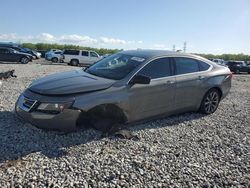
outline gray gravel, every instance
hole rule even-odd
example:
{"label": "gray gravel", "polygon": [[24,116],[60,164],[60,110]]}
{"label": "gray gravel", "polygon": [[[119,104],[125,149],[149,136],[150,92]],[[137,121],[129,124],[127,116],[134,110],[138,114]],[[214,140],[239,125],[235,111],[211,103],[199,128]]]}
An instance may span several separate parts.
{"label": "gray gravel", "polygon": [[12,78],[7,81],[2,81],[0,87],[0,187],[133,187],[250,187],[250,181],[250,92],[250,75],[240,75],[234,76],[232,89],[228,97],[222,101],[216,113],[206,116],[194,113],[189,113],[149,122],[129,128],[141,139],[136,141],[113,138],[101,138],[101,133],[91,129],[84,131],[62,135],[56,132],[46,132],[21,122],[13,113],[14,104],[19,94],[30,84],[33,79],[55,72],[73,69],[76,67],[57,65],[42,65],[33,63],[26,65],[0,64],[0,72],[14,68],[18,78]]}

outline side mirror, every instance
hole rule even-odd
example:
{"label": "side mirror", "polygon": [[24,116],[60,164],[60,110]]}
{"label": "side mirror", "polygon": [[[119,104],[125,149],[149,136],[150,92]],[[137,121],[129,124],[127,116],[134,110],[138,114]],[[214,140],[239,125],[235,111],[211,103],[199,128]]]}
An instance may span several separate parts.
{"label": "side mirror", "polygon": [[133,84],[149,84],[151,80],[151,78],[147,76],[141,75],[136,75],[131,79],[130,83]]}

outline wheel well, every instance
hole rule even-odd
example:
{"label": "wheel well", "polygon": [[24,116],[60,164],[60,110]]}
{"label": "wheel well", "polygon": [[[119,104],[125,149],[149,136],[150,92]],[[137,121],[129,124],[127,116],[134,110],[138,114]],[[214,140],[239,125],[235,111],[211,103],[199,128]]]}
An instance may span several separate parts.
{"label": "wheel well", "polygon": [[71,59],[70,62],[75,61],[77,61],[79,64],[79,60],[77,59]]}
{"label": "wheel well", "polygon": [[96,121],[104,119],[109,119],[113,121],[115,123],[124,123],[127,121],[127,117],[126,116],[121,108],[114,104],[103,104],[92,108],[86,112],[81,112],[78,119],[76,123],[76,127],[77,126],[91,127]]}
{"label": "wheel well", "polygon": [[20,62],[23,58],[28,58],[25,56],[21,56],[20,58]]}
{"label": "wheel well", "polygon": [[210,88],[206,93],[211,90],[214,89],[215,89],[219,92],[220,98],[221,99],[223,93],[222,92],[221,88],[217,87],[212,87],[214,88]]}
{"label": "wheel well", "polygon": [[21,56],[19,62],[21,62],[23,58],[26,58],[30,60],[31,59],[26,56]]}

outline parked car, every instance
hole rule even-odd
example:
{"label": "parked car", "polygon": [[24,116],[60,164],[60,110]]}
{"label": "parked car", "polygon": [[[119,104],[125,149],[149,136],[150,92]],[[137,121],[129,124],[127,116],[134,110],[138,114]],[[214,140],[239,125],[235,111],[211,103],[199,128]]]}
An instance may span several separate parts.
{"label": "parked car", "polygon": [[151,50],[136,50],[132,51],[125,51],[114,54],[99,61],[86,69],[81,69],[54,74],[45,77],[35,81],[20,95],[16,103],[15,109],[17,114],[25,120],[40,128],[46,129],[70,131],[75,129],[85,124],[91,125],[97,129],[103,130],[107,130],[112,126],[119,124],[127,124],[143,120],[191,111],[197,111],[207,114],[211,114],[215,112],[221,100],[228,94],[231,87],[231,82],[232,74],[228,68],[223,66],[218,65],[208,60],[198,56],[167,51]]}
{"label": "parked car", "polygon": [[17,43],[7,42],[0,42],[0,47],[6,47],[10,48],[15,47],[21,47],[21,45]]}
{"label": "parked car", "polygon": [[46,51],[44,50],[37,50],[37,52],[41,53],[41,58],[45,58],[45,55]]}
{"label": "parked car", "polygon": [[23,64],[27,64],[28,62],[32,61],[32,55],[25,53],[20,52],[15,50],[11,48],[4,47],[0,47],[0,61],[15,62],[19,62]]}
{"label": "parked car", "polygon": [[73,66],[84,65],[88,66],[96,62],[102,58],[97,53],[93,51],[81,50],[64,50],[63,53],[63,61],[68,64]]}
{"label": "parked car", "polygon": [[56,51],[51,51],[47,53],[46,52],[45,58],[46,60],[54,62],[55,63],[64,61],[63,60],[63,58],[62,51],[60,50]]}
{"label": "parked car", "polygon": [[224,60],[222,59],[212,59],[212,61],[220,65],[225,65],[224,62]]}
{"label": "parked car", "polygon": [[233,72],[239,74],[237,73],[246,72],[249,74],[250,74],[250,66],[248,65],[243,61],[228,61],[227,64],[228,68]]}
{"label": "parked car", "polygon": [[33,57],[33,59],[40,59],[41,57],[41,53],[38,52],[34,50],[32,50],[28,48],[24,48],[20,50],[22,52],[31,54]]}

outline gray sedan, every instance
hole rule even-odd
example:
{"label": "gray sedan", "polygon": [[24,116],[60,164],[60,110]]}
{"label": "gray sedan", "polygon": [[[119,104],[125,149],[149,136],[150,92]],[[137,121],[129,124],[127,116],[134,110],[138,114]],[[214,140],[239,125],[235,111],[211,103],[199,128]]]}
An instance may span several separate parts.
{"label": "gray sedan", "polygon": [[86,69],[82,69],[50,75],[35,81],[20,95],[16,103],[15,109],[17,114],[25,120],[38,127],[44,129],[70,131],[75,130],[79,127],[86,125],[90,125],[97,129],[105,131],[109,130],[113,126],[118,126],[118,124],[127,124],[143,120],[167,116],[180,113],[194,111],[198,111],[205,114],[211,114],[216,111],[220,101],[228,94],[231,87],[231,81],[232,75],[230,71],[227,67],[221,66],[201,57],[193,55],[168,51],[150,50],[135,50],[133,51],[125,51],[114,54],[103,59]]}

